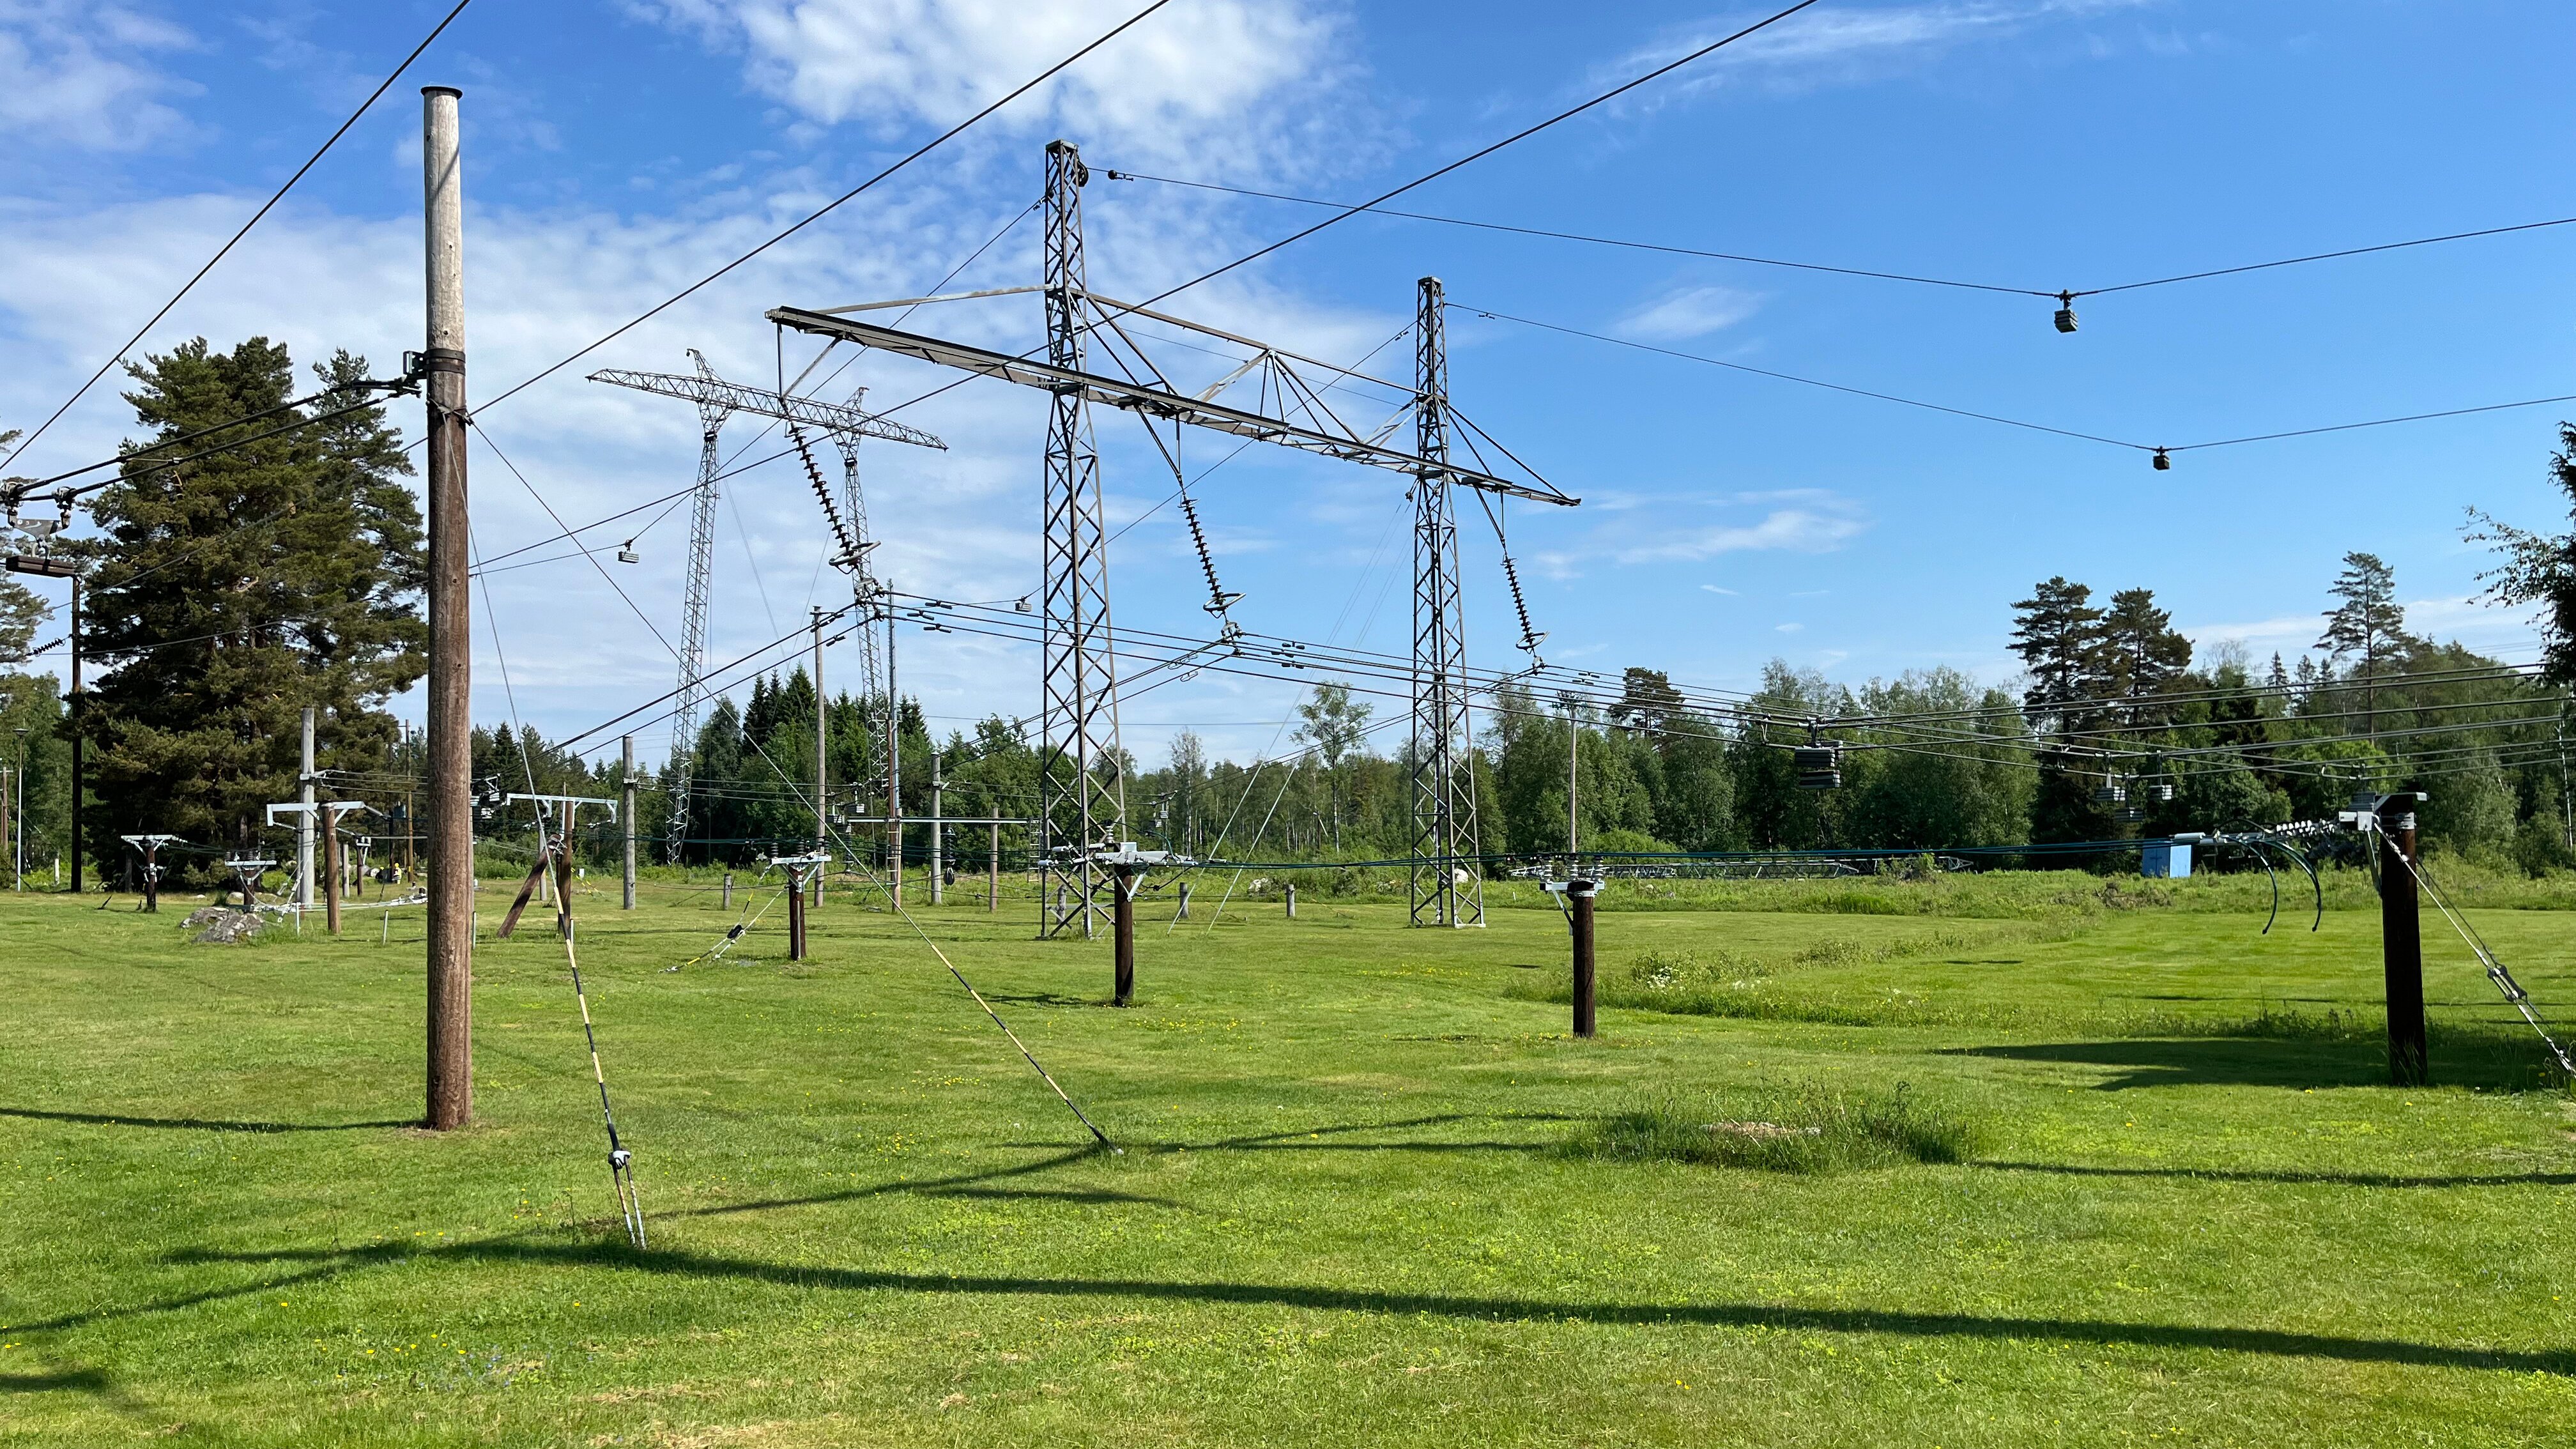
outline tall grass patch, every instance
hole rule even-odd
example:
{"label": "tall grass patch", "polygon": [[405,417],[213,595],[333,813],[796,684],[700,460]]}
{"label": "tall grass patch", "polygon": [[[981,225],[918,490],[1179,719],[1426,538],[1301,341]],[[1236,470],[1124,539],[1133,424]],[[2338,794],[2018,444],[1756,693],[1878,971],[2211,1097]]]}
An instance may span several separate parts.
{"label": "tall grass patch", "polygon": [[1812,1085],[1668,1098],[1594,1119],[1578,1128],[1563,1149],[1573,1157],[1635,1162],[1672,1161],[1719,1167],[1811,1174],[1925,1163],[1957,1163],[1973,1159],[1985,1139],[1979,1118],[1899,1084],[1894,1089],[1867,1091]]}

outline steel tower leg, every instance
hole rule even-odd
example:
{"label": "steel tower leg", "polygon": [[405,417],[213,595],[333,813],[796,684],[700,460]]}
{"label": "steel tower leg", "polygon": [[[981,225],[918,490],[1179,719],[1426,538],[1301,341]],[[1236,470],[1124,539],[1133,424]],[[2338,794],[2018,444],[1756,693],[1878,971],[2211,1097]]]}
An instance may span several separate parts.
{"label": "steel tower leg", "polygon": [[[1409,918],[1414,925],[1481,926],[1484,922],[1468,702],[1465,686],[1464,630],[1453,484],[1446,474],[1424,468],[1415,484],[1412,765],[1413,833]],[[1441,281],[1425,277],[1419,283],[1416,372],[1417,456],[1439,465],[1448,459],[1444,301]],[[1456,879],[1462,869],[1469,877],[1463,886]]]}
{"label": "steel tower leg", "polygon": [[[694,497],[690,551],[686,575],[678,681],[679,691],[673,718],[672,749],[677,768],[666,839],[666,860],[679,864],[689,822],[694,755],[701,703],[706,631],[710,603],[713,542],[716,515],[719,433],[731,409],[701,403],[702,448],[698,482]],[[702,355],[692,349],[689,354],[701,376],[712,381],[715,376]]]}
{"label": "steel tower leg", "polygon": [[[1109,916],[1115,884],[1089,857],[1118,838],[1124,824],[1124,756],[1120,751],[1099,467],[1084,400],[1077,391],[1054,394],[1045,456],[1041,764],[1040,777],[1041,936],[1053,936],[1077,925],[1087,939]],[[1046,147],[1045,226],[1045,298],[1049,363],[1078,371],[1086,359],[1081,320],[1087,291],[1079,191],[1089,176],[1076,147],[1059,139]]]}
{"label": "steel tower leg", "polygon": [[[856,564],[851,575],[855,599],[864,606],[872,607],[879,589],[870,555],[873,545],[862,491],[856,439],[843,433],[834,435],[844,464],[843,507],[855,542]],[[852,631],[845,641],[855,647],[858,682],[856,697],[864,701],[883,703],[885,686],[881,644],[875,629],[863,627]]]}

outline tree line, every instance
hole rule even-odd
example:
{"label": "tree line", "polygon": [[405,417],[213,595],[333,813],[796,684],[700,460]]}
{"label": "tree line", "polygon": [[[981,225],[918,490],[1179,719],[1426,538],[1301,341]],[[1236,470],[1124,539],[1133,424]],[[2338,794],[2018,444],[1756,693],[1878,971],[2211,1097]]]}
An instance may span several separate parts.
{"label": "tree line", "polygon": [[[2560,701],[2576,674],[2576,533],[2531,532],[2473,512],[2466,535],[2498,552],[2487,598],[2539,614],[2544,667],[2529,673],[2411,631],[2384,561],[2354,552],[2329,584],[2317,640],[2293,661],[2191,647],[2146,587],[2096,592],[2058,576],[2013,605],[2011,644],[2025,671],[2016,692],[1943,668],[1850,685],[1775,660],[1747,699],[1694,699],[1649,666],[1627,668],[1615,689],[1553,696],[1511,686],[1481,700],[1468,762],[1487,852],[1609,851],[1906,848],[2089,840],[2330,816],[2357,791],[2423,783],[2429,837],[2536,869],[2574,863]],[[84,826],[95,865],[114,866],[122,833],[169,831],[213,855],[276,846],[262,807],[296,794],[301,712],[316,711],[324,792],[375,807],[352,828],[392,838],[413,832],[421,750],[387,707],[425,671],[424,531],[398,432],[375,406],[279,433],[277,418],[241,423],[292,398],[299,371],[283,346],[256,337],[221,352],[199,339],[127,367],[140,437],[125,445],[118,480],[93,501],[94,536],[54,540],[88,570],[80,646],[92,682],[76,727],[52,671],[63,637],[52,605],[14,581],[0,580],[0,760],[24,794],[27,856],[41,873],[68,842],[68,741],[77,726],[90,762]],[[1157,769],[1113,759],[1138,840],[1233,859],[1391,859],[1409,854],[1414,829],[1406,702],[1326,683],[1304,700],[1286,759],[1227,762],[1184,731]],[[692,810],[680,833],[687,862],[741,862],[812,835],[814,683],[793,669],[718,701],[688,747]],[[906,816],[928,815],[935,757],[944,815],[1026,819],[1037,810],[1039,758],[1022,726],[998,716],[939,733],[907,699],[894,718]],[[886,702],[839,694],[825,701],[833,811],[850,842],[876,839],[886,761]],[[489,789],[616,796],[616,760],[579,756],[511,723],[476,730],[474,776]],[[659,860],[676,785],[677,760],[647,762],[641,826]],[[1838,788],[1803,789],[1794,749],[1840,744]],[[328,390],[366,377],[366,359],[343,352],[306,371]],[[2576,427],[2563,427],[2549,476],[2576,503]],[[525,838],[530,822],[487,804],[477,826],[501,845]],[[1032,843],[1016,825],[1001,832],[1014,860]],[[602,834],[582,844],[595,864],[614,857]]]}

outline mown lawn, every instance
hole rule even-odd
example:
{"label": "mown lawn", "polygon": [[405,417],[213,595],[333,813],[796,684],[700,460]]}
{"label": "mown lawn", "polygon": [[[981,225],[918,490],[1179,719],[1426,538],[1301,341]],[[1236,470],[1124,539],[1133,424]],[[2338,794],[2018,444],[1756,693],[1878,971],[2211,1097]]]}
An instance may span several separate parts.
{"label": "mown lawn", "polygon": [[[1563,927],[1552,911],[1498,910],[1484,932],[1406,932],[1397,906],[1261,903],[1166,934],[1157,905],[1142,936],[1138,1005],[1109,1009],[1107,943],[1034,943],[1026,902],[920,912],[933,934],[1125,1151],[1102,1155],[902,924],[844,891],[817,913],[815,961],[785,963],[780,910],[726,960],[669,972],[722,932],[714,896],[662,888],[632,917],[583,896],[583,970],[653,1235],[635,1254],[615,1226],[593,1090],[559,943],[541,928],[478,952],[478,1123],[447,1137],[421,1133],[418,918],[230,948],[184,945],[178,900],[155,918],[47,897],[0,898],[0,1443],[400,1445],[1872,1444],[2563,1444],[2576,1406],[2576,1303],[2563,1301],[2576,1123],[2480,974],[2427,913],[2437,1088],[2380,1087],[2377,919],[2359,909],[2306,918],[2136,908],[2058,922],[1727,911],[1604,912],[1604,980],[1647,952],[1721,963],[1782,1009],[1757,1017],[1605,1009],[1599,1042],[1566,1037]],[[1581,1156],[1566,1146],[1605,1115],[1758,1091],[1896,1093],[1976,1125],[1971,1161],[1808,1174]],[[2476,918],[2541,1003],[2576,1020],[2568,915],[2488,910]],[[1796,1019],[1802,1002],[1875,1024]]]}

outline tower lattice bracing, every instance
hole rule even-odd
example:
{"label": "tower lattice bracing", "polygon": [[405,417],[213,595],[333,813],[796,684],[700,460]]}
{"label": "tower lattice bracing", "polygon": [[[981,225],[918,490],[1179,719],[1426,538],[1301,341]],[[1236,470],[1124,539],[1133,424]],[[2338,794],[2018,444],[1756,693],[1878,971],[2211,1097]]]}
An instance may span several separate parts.
{"label": "tower lattice bracing", "polygon": [[[704,698],[705,649],[711,597],[713,540],[720,465],[718,446],[722,424],[736,412],[784,421],[795,451],[801,456],[836,550],[829,562],[851,573],[860,605],[881,608],[882,590],[869,565],[867,528],[860,495],[855,448],[860,437],[875,437],[943,451],[946,445],[934,435],[863,411],[863,390],[846,404],[748,387],[722,380],[698,352],[690,350],[694,375],[647,373],[610,368],[591,374],[591,380],[689,401],[697,407],[702,425],[702,445],[686,575],[672,746],[675,782],[667,839],[667,858],[677,864],[687,833],[697,725]],[[807,429],[825,432],[840,446],[846,471],[838,504],[827,487],[807,441]],[[880,651],[872,630],[860,629],[852,636],[860,642],[862,697],[874,699],[882,691]]]}
{"label": "tower lattice bracing", "polygon": [[[693,496],[690,548],[685,584],[676,709],[673,715],[672,749],[676,770],[666,837],[666,860],[679,864],[689,824],[693,760],[703,688],[706,631],[711,598],[713,541],[716,517],[719,434],[732,409],[701,399],[702,447],[697,486]],[[711,381],[715,376],[705,358],[693,349],[689,354],[700,376]]]}
{"label": "tower lattice bracing", "polygon": [[[874,620],[884,600],[870,554],[874,542],[870,534],[860,476],[857,437],[844,433],[835,435],[844,466],[842,501],[854,547],[851,574],[854,599],[860,604],[862,621]],[[849,633],[846,641],[856,649],[855,667],[858,675],[856,697],[891,710],[894,702],[886,698],[883,652],[877,629],[863,625]],[[850,406],[860,407],[865,389],[853,395]]]}
{"label": "tower lattice bracing", "polygon": [[[1108,918],[1115,884],[1089,857],[1118,838],[1124,824],[1123,755],[1120,750],[1099,465],[1083,390],[1070,385],[1053,388],[1045,455],[1042,608],[1042,731],[1040,783],[1041,936],[1078,927],[1087,938]],[[1066,374],[1085,370],[1083,315],[1088,303],[1080,199],[1088,172],[1074,145],[1058,140],[1046,147],[1044,296],[1048,363]]]}
{"label": "tower lattice bracing", "polygon": [[1411,921],[1416,925],[1481,926],[1484,921],[1466,677],[1454,482],[1446,470],[1450,441],[1442,284],[1436,277],[1420,281],[1416,333],[1416,456],[1424,462],[1415,475],[1412,767],[1413,828],[1410,898]]}

